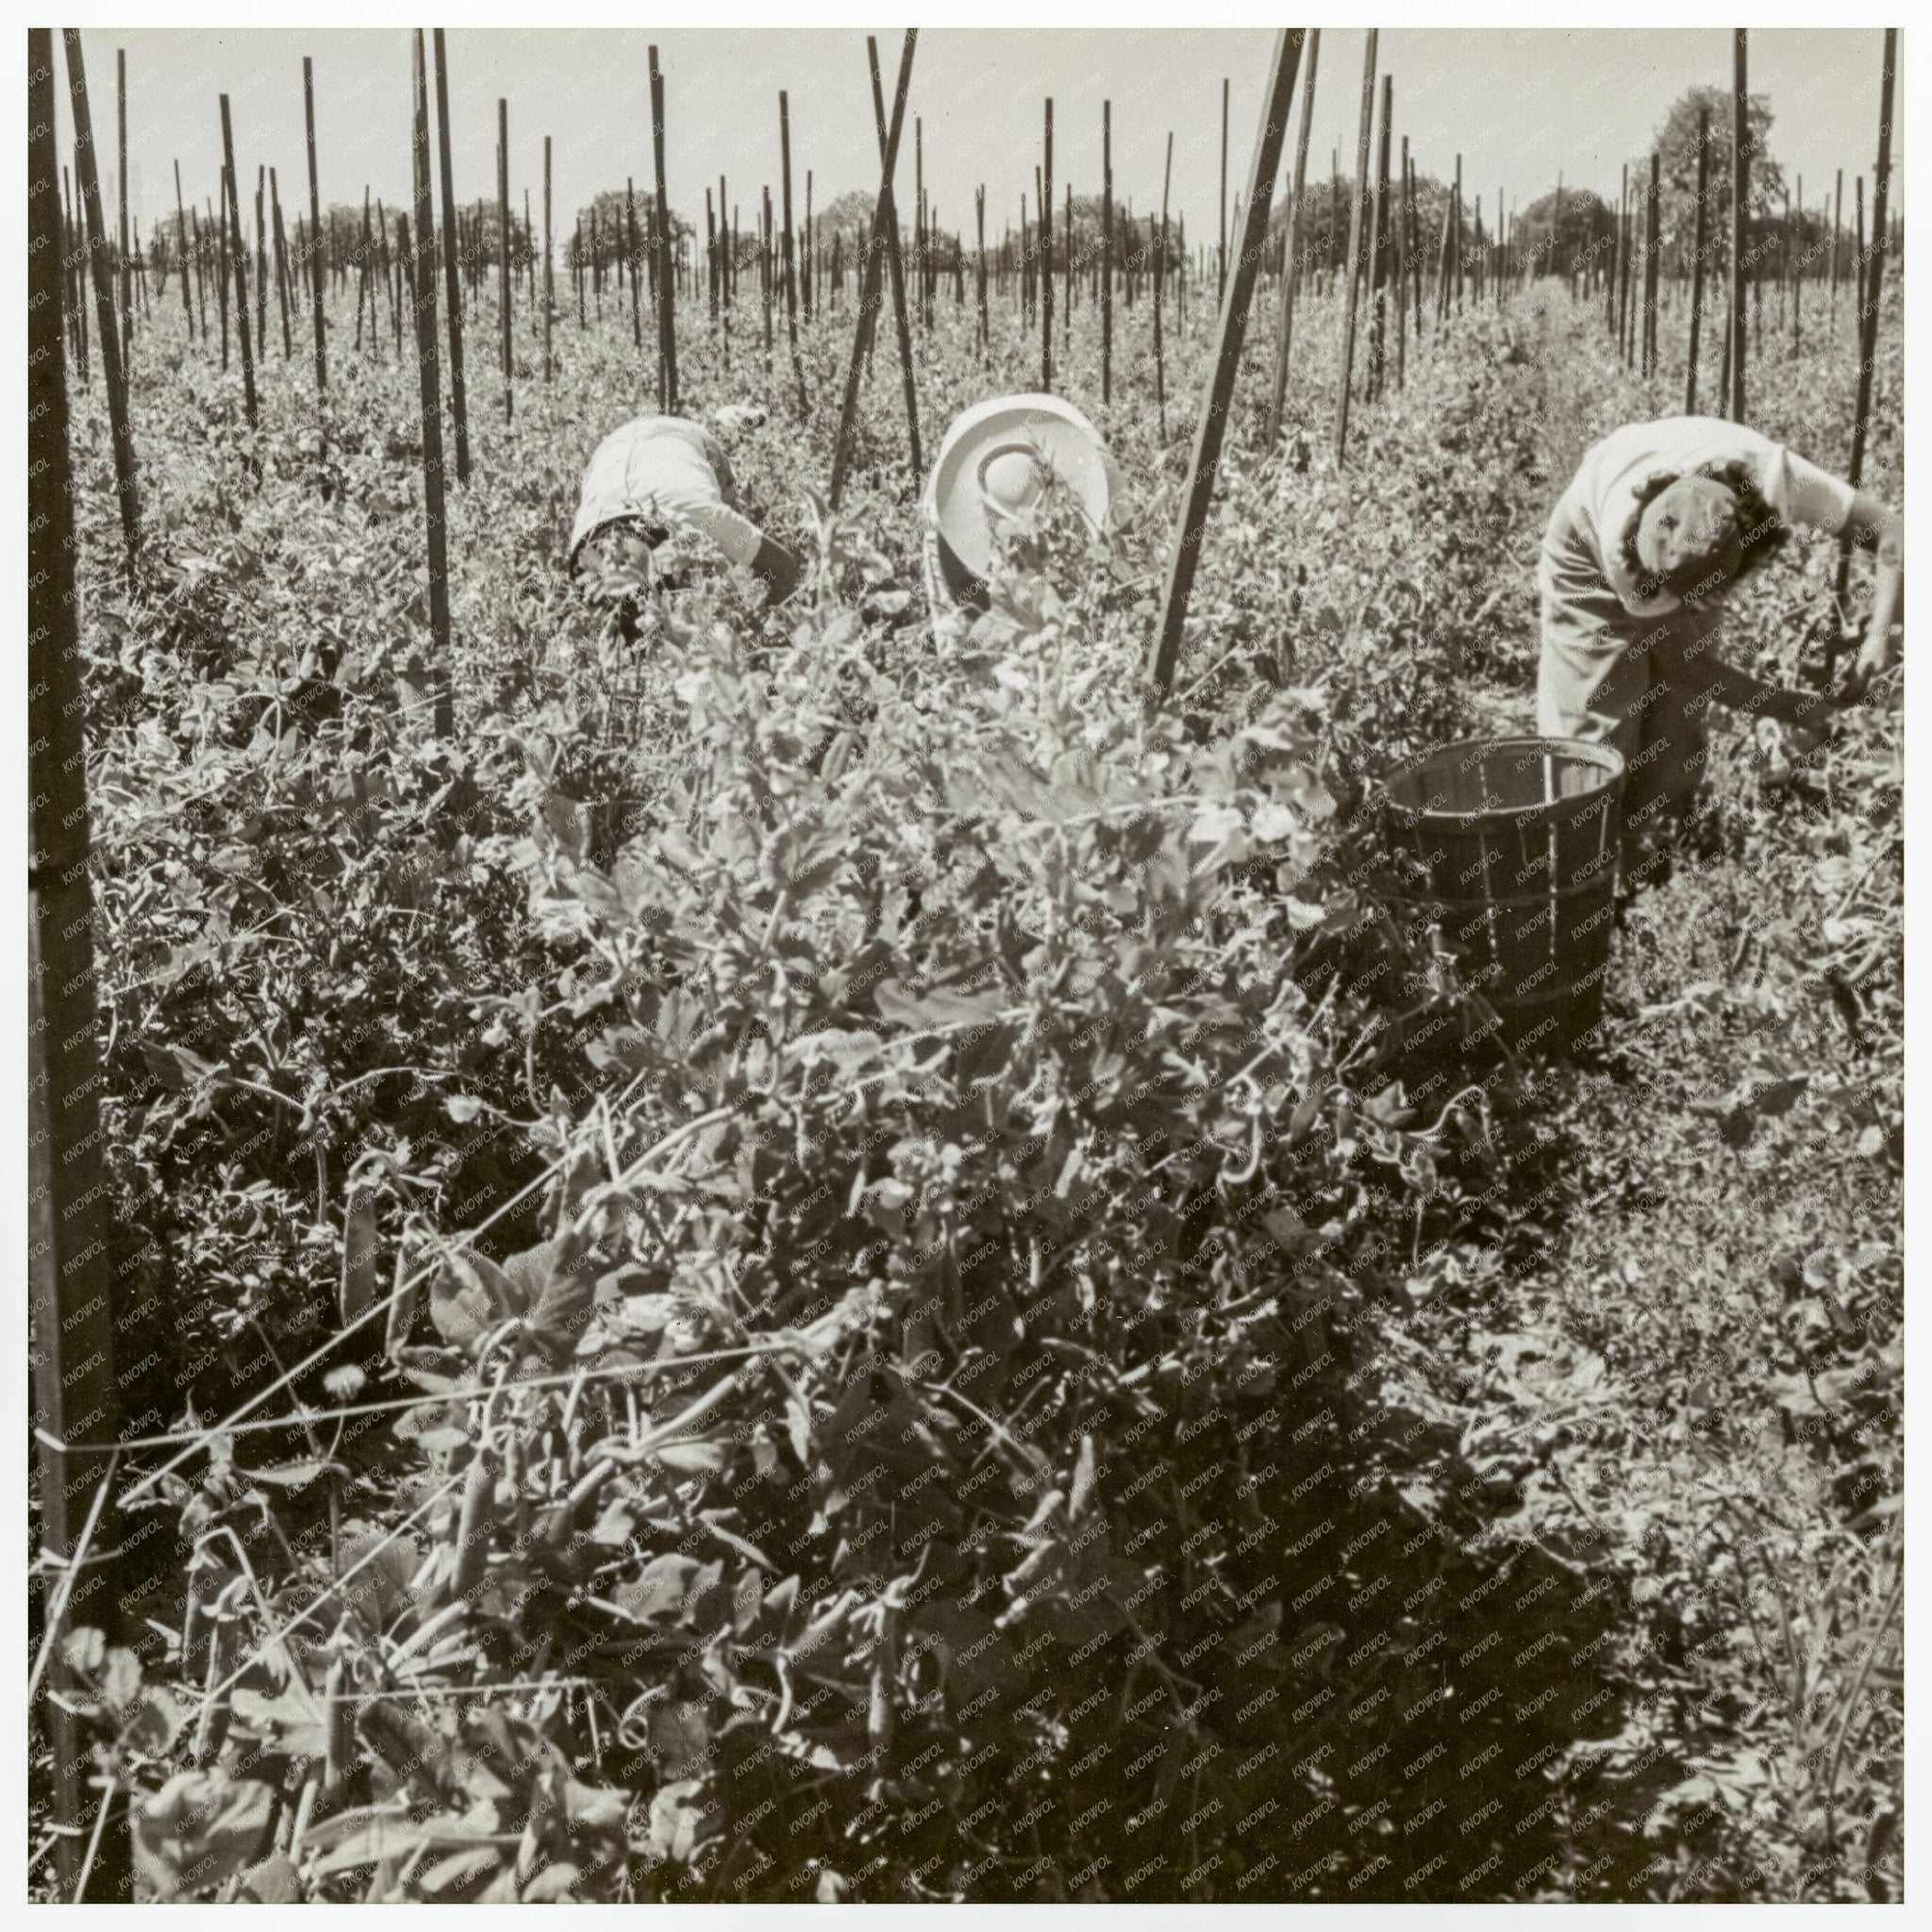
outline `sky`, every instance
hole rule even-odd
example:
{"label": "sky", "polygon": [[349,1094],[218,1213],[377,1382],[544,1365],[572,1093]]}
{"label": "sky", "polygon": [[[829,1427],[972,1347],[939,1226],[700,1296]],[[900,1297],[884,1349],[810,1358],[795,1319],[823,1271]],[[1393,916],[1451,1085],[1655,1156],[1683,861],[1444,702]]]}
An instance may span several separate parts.
{"label": "sky", "polygon": [[[458,200],[494,194],[497,99],[508,100],[511,200],[520,208],[525,188],[541,225],[544,135],[552,137],[554,204],[559,240],[595,190],[652,178],[646,47],[655,40],[665,79],[669,201],[702,224],[704,189],[724,175],[747,227],[764,184],[780,192],[778,92],[789,92],[795,208],[801,222],[808,169],[818,208],[842,190],[877,187],[877,151],[862,29],[454,29],[447,32],[454,177]],[[915,114],[922,125],[924,182],[942,226],[971,233],[974,187],[987,184],[989,239],[1014,221],[1040,158],[1045,98],[1055,101],[1055,199],[1100,187],[1103,101],[1111,101],[1115,197],[1142,214],[1159,206],[1166,138],[1174,133],[1172,205],[1202,240],[1218,221],[1223,80],[1229,82],[1228,200],[1244,187],[1273,38],[1265,29],[1000,29],[922,28],[919,32],[899,178],[902,209],[912,204]],[[313,58],[322,200],[358,204],[365,184],[392,206],[408,193],[411,54],[408,29],[85,30],[83,46],[110,223],[116,48],[126,50],[131,201],[142,232],[174,210],[173,162],[195,203],[213,198],[222,151],[218,95],[228,93],[245,207],[258,163],[276,168],[287,221],[307,206],[301,58]],[[1724,29],[1383,30],[1377,73],[1392,76],[1396,138],[1407,134],[1418,173],[1447,175],[1460,151],[1466,192],[1491,220],[1497,192],[1524,205],[1563,178],[1615,197],[1622,162],[1645,154],[1670,103],[1692,83],[1730,84],[1730,35]],[[1871,172],[1875,152],[1882,42],[1880,29],[1751,29],[1748,85],[1773,107],[1772,152],[1816,208],[1842,167],[1849,223],[1855,175]],[[1343,27],[1322,33],[1308,174],[1324,176],[1332,152],[1353,172],[1366,35]],[[877,29],[889,108],[904,28]],[[1893,208],[1903,201],[1904,72],[1894,123]],[[72,153],[66,87],[58,88],[61,153]]]}

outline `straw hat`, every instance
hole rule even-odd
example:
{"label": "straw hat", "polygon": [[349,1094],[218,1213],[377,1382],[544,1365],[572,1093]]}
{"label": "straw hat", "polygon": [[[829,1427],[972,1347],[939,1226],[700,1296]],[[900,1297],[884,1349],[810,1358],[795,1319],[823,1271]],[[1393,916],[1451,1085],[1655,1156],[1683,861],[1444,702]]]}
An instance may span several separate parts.
{"label": "straw hat", "polygon": [[1059,479],[1096,531],[1106,530],[1109,508],[1120,483],[1118,468],[1096,429],[1079,410],[1055,396],[1035,393],[1003,397],[978,404],[958,415],[947,430],[932,470],[922,507],[941,540],[942,561],[961,566],[969,576],[984,579],[992,562],[995,531],[1005,519],[1025,512],[1042,498],[1050,478]]}

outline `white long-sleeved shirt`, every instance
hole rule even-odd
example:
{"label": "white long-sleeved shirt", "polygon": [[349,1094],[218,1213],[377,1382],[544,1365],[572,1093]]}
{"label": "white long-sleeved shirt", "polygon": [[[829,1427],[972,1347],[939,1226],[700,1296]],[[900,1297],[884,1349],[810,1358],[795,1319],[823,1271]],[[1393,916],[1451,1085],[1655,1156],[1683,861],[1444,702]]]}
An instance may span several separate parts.
{"label": "white long-sleeved shirt", "polygon": [[1636,616],[1662,616],[1679,608],[1680,600],[1666,591],[1645,600],[1624,557],[1624,536],[1636,511],[1637,490],[1655,474],[1684,475],[1740,460],[1748,462],[1766,503],[1783,519],[1837,535],[1850,518],[1856,493],[1852,487],[1748,426],[1724,419],[1679,417],[1624,425],[1587,451],[1551,522],[1553,537],[1567,520],[1571,535],[1589,551],[1624,608]]}
{"label": "white long-sleeved shirt", "polygon": [[685,523],[709,541],[732,564],[749,566],[764,542],[762,532],[739,511],[737,487],[721,445],[701,425],[679,418],[659,416],[637,419],[616,431],[598,445],[586,471],[580,505],[572,531],[568,554],[573,564],[582,544],[600,528],[619,519],[631,518],[670,527]]}

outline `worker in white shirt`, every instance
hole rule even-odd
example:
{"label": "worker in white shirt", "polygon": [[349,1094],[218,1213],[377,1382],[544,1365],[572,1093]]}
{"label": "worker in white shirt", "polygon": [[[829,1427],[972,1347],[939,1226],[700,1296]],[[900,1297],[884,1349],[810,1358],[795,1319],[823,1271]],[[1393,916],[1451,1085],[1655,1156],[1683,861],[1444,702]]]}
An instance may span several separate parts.
{"label": "worker in white shirt", "polygon": [[[636,636],[637,592],[645,588],[677,589],[687,581],[693,564],[711,551],[762,579],[774,605],[791,596],[801,577],[799,558],[742,515],[736,481],[719,438],[701,424],[677,417],[655,416],[631,421],[604,440],[588,464],[568,552],[569,566],[594,600],[617,608],[625,637]],[[720,410],[720,421],[741,423],[745,410]]]}
{"label": "worker in white shirt", "polygon": [[[1821,728],[1887,659],[1902,584],[1903,522],[1879,502],[1747,426],[1722,419],[1681,417],[1624,425],[1591,447],[1551,517],[1541,547],[1541,645],[1537,728],[1545,735],[1610,742],[1626,760],[1624,815],[1627,852],[1661,841],[1694,799],[1705,761],[1705,710],[1710,702],[1802,727]],[[1872,620],[1853,675],[1840,699],[1773,687],[1723,661],[1715,646],[1725,593],[1788,542],[1793,524],[1840,534],[1877,553]]]}

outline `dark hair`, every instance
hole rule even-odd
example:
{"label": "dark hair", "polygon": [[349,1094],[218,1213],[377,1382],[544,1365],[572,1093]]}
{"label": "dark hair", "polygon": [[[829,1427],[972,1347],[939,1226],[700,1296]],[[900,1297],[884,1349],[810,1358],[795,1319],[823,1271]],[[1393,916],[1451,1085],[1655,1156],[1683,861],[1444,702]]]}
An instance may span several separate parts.
{"label": "dark hair", "polygon": [[[1728,462],[1706,464],[1693,473],[1727,487],[1736,498],[1735,525],[1740,549],[1739,578],[1760,567],[1790,541],[1791,529],[1764,497],[1749,460],[1736,459]],[[1642,517],[1650,503],[1682,478],[1679,473],[1662,472],[1651,475],[1636,489],[1633,511],[1623,532],[1621,550],[1625,568],[1636,577],[1640,594],[1647,600],[1665,588],[1663,574],[1646,570],[1638,552],[1638,536]]]}

